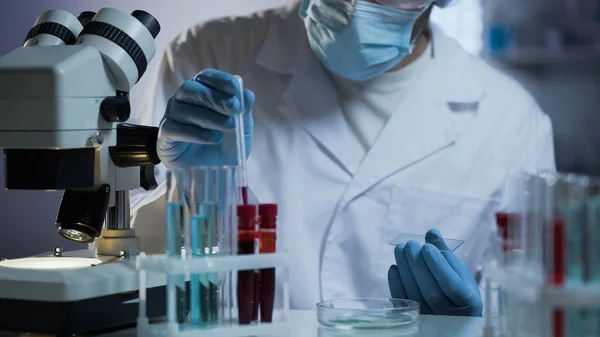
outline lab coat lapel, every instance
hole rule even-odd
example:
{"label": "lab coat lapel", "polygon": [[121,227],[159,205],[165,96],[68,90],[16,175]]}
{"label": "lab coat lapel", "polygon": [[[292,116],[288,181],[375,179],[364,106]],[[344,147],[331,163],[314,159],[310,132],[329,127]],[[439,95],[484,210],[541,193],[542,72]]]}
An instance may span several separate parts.
{"label": "lab coat lapel", "polygon": [[305,53],[294,73],[291,81],[281,100],[278,110],[296,124],[304,129],[314,140],[322,150],[346,172],[350,175],[354,173],[351,167],[353,163],[358,162],[357,153],[348,144],[347,140],[354,136],[345,118],[335,89],[329,75],[312,53]]}
{"label": "lab coat lapel", "polygon": [[483,84],[475,69],[472,57],[459,46],[457,42],[448,37],[438,28],[434,26],[432,30],[434,53],[434,64],[422,77],[390,119],[362,163],[352,182],[352,186],[342,200],[342,205],[346,204],[391,175],[409,167],[453,145],[477,113],[478,104],[483,95]]}
{"label": "lab coat lapel", "polygon": [[303,23],[298,16],[299,2],[290,3],[292,17],[279,21],[270,27],[265,43],[258,55],[257,64],[262,67],[291,78],[277,108],[277,112],[287,118],[306,131],[317,144],[318,148],[323,151],[345,172],[352,176],[354,165],[361,158],[356,158],[357,152],[348,146],[347,140],[353,137],[352,131],[346,121],[335,89],[332,84],[330,76],[325,70],[310,48]]}

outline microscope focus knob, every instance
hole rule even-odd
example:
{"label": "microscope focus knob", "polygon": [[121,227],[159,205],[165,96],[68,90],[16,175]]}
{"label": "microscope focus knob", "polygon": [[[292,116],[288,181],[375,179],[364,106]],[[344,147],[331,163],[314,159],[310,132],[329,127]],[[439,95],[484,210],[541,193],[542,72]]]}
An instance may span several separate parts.
{"label": "microscope focus knob", "polygon": [[102,102],[100,106],[100,113],[103,118],[108,122],[114,123],[119,122],[125,122],[129,119],[131,111],[131,106],[128,97],[124,95],[121,96],[107,97]]}
{"label": "microscope focus knob", "polygon": [[149,166],[144,166],[140,168],[140,186],[146,190],[147,191],[153,190],[157,188],[159,186],[158,185],[155,174],[155,165],[147,165]]}
{"label": "microscope focus knob", "polygon": [[155,127],[122,123],[117,126],[117,145],[109,148],[111,158],[116,166],[121,167],[129,167],[153,165],[157,165],[161,162],[156,150],[159,128]]}

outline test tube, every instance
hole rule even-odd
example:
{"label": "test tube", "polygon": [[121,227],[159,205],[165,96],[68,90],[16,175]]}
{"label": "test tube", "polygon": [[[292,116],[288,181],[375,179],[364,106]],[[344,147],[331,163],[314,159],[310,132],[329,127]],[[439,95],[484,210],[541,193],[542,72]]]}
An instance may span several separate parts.
{"label": "test tube", "polygon": [[[498,234],[497,243],[497,260],[499,265],[503,268],[508,267],[508,256],[512,247],[512,241],[509,240],[509,229],[510,225],[519,214],[506,212],[500,212],[496,214],[496,221]],[[502,289],[497,289],[498,307],[498,324],[502,332],[503,331],[508,331],[508,321],[506,315],[510,312],[508,309],[507,297]],[[486,302],[491,308],[491,289],[492,285],[490,281],[486,279]],[[490,312],[486,316],[487,326],[492,326]]]}
{"label": "test tube", "polygon": [[567,194],[563,211],[564,215],[567,236],[566,263],[567,268],[566,273],[567,281],[572,284],[577,283],[581,284],[588,278],[587,271],[585,267],[586,263],[585,247],[583,235],[586,229],[586,222],[585,205],[587,193],[589,186],[589,181],[587,177],[570,175],[565,178],[567,180],[568,188]]}
{"label": "test tube", "polygon": [[242,203],[247,206],[248,202],[248,182],[246,164],[247,152],[245,138],[245,125],[244,120],[245,108],[244,85],[242,77],[237,75],[235,77],[238,83],[240,90],[240,106],[241,112],[235,115],[236,131],[236,142],[238,159],[239,175],[239,183],[242,199]]}
{"label": "test tube", "polygon": [[[245,107],[244,83],[242,77],[238,75],[234,76],[239,86],[240,92],[240,97],[237,98],[240,100],[240,113],[234,115],[237,156],[237,163],[238,167],[235,171],[237,179],[237,186],[239,189],[239,194],[234,194],[239,197],[242,204],[248,204],[248,181],[246,165],[247,153],[245,134],[245,127],[244,116],[246,112]],[[200,82],[200,77],[203,72],[199,72],[194,78],[194,81]]]}
{"label": "test tube", "polygon": [[[582,286],[590,280],[591,276],[589,272],[586,250],[587,249],[584,238],[586,235],[587,223],[587,215],[585,210],[587,195],[589,188],[589,178],[571,174],[564,177],[566,188],[565,198],[561,207],[561,211],[564,220],[566,236],[565,257],[565,283],[570,286]],[[569,335],[578,336],[583,335],[590,314],[589,310],[569,309],[565,313],[565,328]]]}
{"label": "test tube", "polygon": [[531,175],[531,179],[528,180],[527,192],[528,194],[528,224],[524,231],[526,240],[526,260],[527,268],[535,280],[542,282],[544,278],[543,242],[542,238],[546,219],[545,201],[548,191],[546,183],[548,179],[554,179],[554,173],[548,172],[538,172]]}
{"label": "test tube", "polygon": [[[239,324],[244,325],[252,323],[254,319],[256,310],[256,291],[255,270],[238,270],[237,285],[238,313]],[[248,255],[255,254],[255,241],[257,236],[256,229],[256,205],[238,205],[237,209],[238,223],[238,255]]]}
{"label": "test tube", "polygon": [[[527,277],[527,269],[524,265],[525,261],[524,229],[527,223],[528,205],[527,195],[528,181],[532,178],[532,173],[519,171],[509,175],[506,189],[508,194],[506,202],[506,209],[504,213],[497,214],[498,233],[505,238],[504,243],[499,254],[500,258],[500,263],[522,277]],[[509,293],[503,291],[503,289],[499,289],[498,293],[499,305],[499,326],[511,336],[515,335],[521,325],[523,325],[522,318],[522,312],[523,308],[517,298]]]}
{"label": "test tube", "polygon": [[[190,213],[191,217],[190,226],[190,238],[191,242],[192,258],[201,258],[209,254],[210,235],[214,221],[213,217],[215,212],[216,205],[212,204],[212,198],[213,188],[212,183],[211,168],[207,167],[195,167],[190,169],[190,175],[192,184]],[[209,275],[206,273],[196,273],[191,275],[190,316],[192,325],[200,325],[210,323],[213,317],[212,312],[215,309],[209,299],[209,294],[211,286],[209,280]]]}
{"label": "test tube", "polygon": [[[538,225],[542,229],[538,238],[538,249],[541,249],[541,276],[540,283],[558,286],[562,286],[562,277],[564,270],[564,248],[565,244],[564,221],[561,214],[558,211],[562,193],[563,185],[561,181],[561,175],[549,172],[545,172],[540,176],[541,186],[541,191],[540,195],[541,205],[541,213]],[[563,330],[564,322],[564,312],[559,308],[554,309],[540,308],[536,308],[538,312],[538,317],[535,317],[536,325],[541,336],[560,336]]]}
{"label": "test tube", "polygon": [[[166,253],[169,258],[176,259],[180,259],[184,257],[185,245],[185,230],[184,213],[185,193],[186,187],[181,185],[186,183],[184,172],[181,170],[168,171],[166,181],[167,186],[166,223]],[[186,288],[185,275],[167,275],[167,316],[169,323],[181,323],[185,322],[187,314],[186,295]]]}
{"label": "test tube", "polygon": [[[235,168],[224,166],[226,167],[196,167],[191,169],[192,186],[191,235],[193,258],[213,257],[231,254],[230,204],[237,204],[237,198],[230,192],[235,191],[234,185],[235,173]],[[230,273],[214,273],[194,274],[191,278],[191,320],[194,325],[215,324],[222,322],[226,319],[226,310],[231,310],[229,303],[231,292],[227,288],[230,284]]]}
{"label": "test tube", "polygon": [[[259,245],[261,254],[271,254],[276,252],[277,226],[278,204],[259,204],[259,234],[260,238]],[[275,268],[269,268],[260,270],[259,304],[260,308],[260,318],[261,322],[272,322],[273,311],[275,290],[275,283],[276,277],[275,272]]]}
{"label": "test tube", "polygon": [[[600,181],[596,178],[591,183],[588,194],[588,198],[586,202],[587,217],[586,244],[587,248],[586,252],[588,257],[587,260],[589,271],[591,278],[588,284],[596,286],[600,285],[600,200]],[[595,309],[592,314],[588,326],[588,335],[597,335],[600,330],[600,309]]]}
{"label": "test tube", "polygon": [[[545,276],[547,284],[557,287],[563,287],[565,280],[566,258],[565,254],[566,246],[566,240],[565,221],[563,212],[566,199],[568,195],[568,183],[564,180],[562,175],[557,175],[546,179],[546,187],[548,190],[548,197],[546,200],[546,209],[548,213],[548,222],[545,226]],[[565,329],[565,317],[563,308],[553,308],[551,316],[551,327],[548,335],[556,337],[563,336]]]}
{"label": "test tube", "polygon": [[[217,177],[219,189],[219,203],[218,220],[219,246],[218,255],[233,255],[237,254],[237,208],[240,197],[240,191],[237,185],[237,176],[239,171],[238,167],[225,166],[220,168]],[[220,309],[219,320],[219,324],[232,323],[234,303],[233,281],[233,271],[224,272],[220,277],[220,294],[219,305]]]}
{"label": "test tube", "polygon": [[517,271],[522,274],[524,273],[523,262],[524,264],[524,251],[523,247],[525,228],[528,223],[528,204],[527,195],[528,182],[532,177],[532,173],[528,172],[516,172],[510,177],[508,190],[510,194],[509,199],[509,211],[513,216],[508,216],[506,232],[506,243],[507,249],[505,262],[507,266],[511,266]]}

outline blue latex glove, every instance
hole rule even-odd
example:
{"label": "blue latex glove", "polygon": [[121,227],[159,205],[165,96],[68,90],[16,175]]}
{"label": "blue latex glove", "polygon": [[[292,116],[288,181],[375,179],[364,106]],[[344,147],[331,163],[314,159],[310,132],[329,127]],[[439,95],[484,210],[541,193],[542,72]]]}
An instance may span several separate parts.
{"label": "blue latex glove", "polygon": [[392,297],[396,298],[413,300],[421,303],[421,314],[465,316],[482,316],[483,306],[479,288],[474,276],[467,266],[450,251],[438,230],[433,229],[427,232],[425,245],[421,247],[419,243],[412,241],[396,246],[394,253],[397,265],[392,265],[388,272],[388,281]]}
{"label": "blue latex glove", "polygon": [[[240,90],[239,84],[233,75],[216,70],[209,69],[204,71],[194,80],[185,82],[178,91],[169,101],[160,129],[157,145],[157,151],[160,158],[169,170],[184,169],[187,173],[188,167],[201,166],[237,165],[237,156],[235,142],[235,121],[233,115],[241,113]],[[247,156],[251,152],[253,126],[252,109],[255,99],[253,92],[245,88],[244,93],[245,112],[244,117]]]}

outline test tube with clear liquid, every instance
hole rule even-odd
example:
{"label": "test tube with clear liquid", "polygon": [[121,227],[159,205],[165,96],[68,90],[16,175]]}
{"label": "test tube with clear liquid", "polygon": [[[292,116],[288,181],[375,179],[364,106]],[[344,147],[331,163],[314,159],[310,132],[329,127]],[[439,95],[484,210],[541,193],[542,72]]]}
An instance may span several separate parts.
{"label": "test tube with clear liquid", "polygon": [[[235,188],[235,169],[231,167],[196,167],[191,169],[190,174],[192,182],[191,201],[190,240],[191,258],[205,258],[231,254],[232,240],[231,226],[230,221],[231,217],[232,201],[236,204],[237,198],[234,194]],[[193,326],[210,326],[228,321],[231,316],[230,312],[232,309],[230,303],[232,294],[230,272],[222,273],[211,272],[209,273],[195,273],[191,275],[190,312],[190,318]]]}
{"label": "test tube with clear liquid", "polygon": [[553,224],[556,220],[556,215],[552,212],[555,195],[555,187],[559,178],[554,172],[537,172],[528,179],[526,188],[527,198],[527,221],[525,229],[526,240],[528,248],[526,252],[527,269],[533,279],[539,282],[544,282],[545,276],[544,240],[543,239],[549,224]]}
{"label": "test tube with clear liquid", "polygon": [[[522,171],[512,173],[509,179],[508,183],[509,202],[505,244],[507,249],[503,249],[502,262],[508,270],[510,270],[521,277],[530,277],[529,271],[526,265],[527,261],[527,239],[526,237],[527,229],[531,222],[530,195],[530,182],[534,176],[533,172]],[[499,291],[499,309],[500,318],[499,323],[502,329],[507,332],[509,336],[517,336],[519,332],[526,323],[524,321],[524,312],[528,309],[516,296],[501,289]]]}
{"label": "test tube with clear liquid", "polygon": [[[594,178],[591,183],[588,193],[588,197],[586,201],[587,220],[586,237],[586,252],[590,279],[588,285],[600,286],[600,179]],[[594,308],[592,311],[589,323],[587,324],[588,330],[588,335],[593,336],[600,335],[600,308]]]}
{"label": "test tube with clear liquid", "polygon": [[[237,184],[239,172],[239,167],[225,166],[220,169],[219,183],[220,189],[220,202],[218,222],[219,226],[218,230],[219,234],[219,255],[233,255],[237,254],[237,206],[242,196]],[[233,271],[228,271],[220,275],[220,300],[219,323],[221,325],[233,323],[233,314],[234,304],[236,300],[234,296],[234,288],[235,280]]]}
{"label": "test tube with clear liquid", "polygon": [[[587,230],[587,225],[586,202],[590,184],[589,178],[572,174],[563,177],[565,187],[563,193],[560,208],[565,227],[565,240],[564,265],[564,283],[565,287],[580,287],[590,281],[591,276],[589,270],[589,265],[586,252],[587,248],[585,238],[588,235]],[[568,334],[576,336],[585,335],[585,330],[593,312],[586,309],[567,309],[564,314],[565,328]]]}
{"label": "test tube with clear liquid", "polygon": [[[237,184],[237,188],[239,188],[239,194],[240,202],[244,204],[248,204],[248,193],[249,193],[246,163],[247,156],[245,124],[244,119],[246,113],[244,81],[241,76],[235,74],[234,78],[238,85],[238,88],[240,93],[238,99],[240,103],[240,111],[233,115],[235,123],[235,139],[237,159],[237,167],[236,172]],[[202,76],[204,72],[203,70],[194,77],[194,81],[198,82],[202,82]]]}
{"label": "test tube with clear liquid", "polygon": [[[185,257],[185,220],[184,213],[186,182],[184,171],[180,170],[167,171],[167,177],[166,231],[166,253],[169,258],[174,259],[181,259]],[[167,275],[167,318],[169,323],[185,323],[187,314],[186,293],[186,275]]]}
{"label": "test tube with clear liquid", "polygon": [[248,181],[246,165],[247,151],[245,139],[245,131],[244,114],[246,113],[245,108],[245,104],[244,83],[242,77],[236,74],[235,78],[238,83],[240,92],[240,113],[235,115],[236,132],[235,130],[236,137],[237,157],[237,164],[239,168],[238,177],[238,183],[240,188],[241,198],[244,205],[248,205]]}

